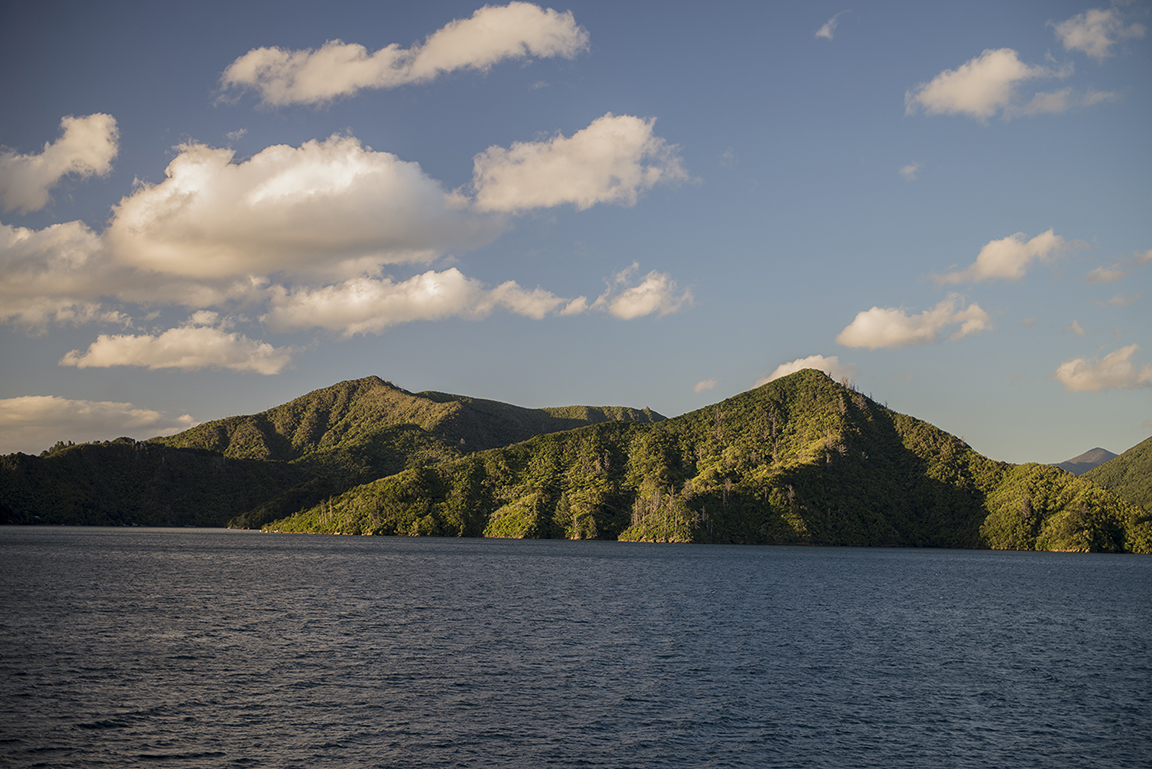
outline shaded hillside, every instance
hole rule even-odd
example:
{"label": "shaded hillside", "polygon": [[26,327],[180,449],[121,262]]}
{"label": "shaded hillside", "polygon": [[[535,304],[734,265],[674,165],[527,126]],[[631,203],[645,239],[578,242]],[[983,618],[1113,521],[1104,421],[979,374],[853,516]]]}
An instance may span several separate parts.
{"label": "shaded hillside", "polygon": [[124,438],[110,442],[83,444],[62,448],[43,458],[17,454],[0,457],[0,522],[24,524],[198,526],[217,527],[274,495],[311,477],[307,470],[287,464],[228,459],[205,451],[178,449]]}
{"label": "shaded hillside", "polygon": [[1092,481],[1124,499],[1152,511],[1152,436],[1117,457],[1085,473],[1083,477]]}
{"label": "shaded hillside", "polygon": [[1054,466],[1076,475],[1082,474],[1116,457],[1117,455],[1105,449],[1096,447],[1071,459],[1055,464]]}
{"label": "shaded hillside", "polygon": [[[775,381],[702,410],[656,424],[610,423],[549,435],[435,466],[412,469],[350,490],[267,528],[271,530],[420,535],[597,538],[656,541],[935,546],[1149,551],[1149,524],[1135,508],[1085,481],[1053,469],[1043,484],[1028,485],[1034,471],[996,462],[974,452],[964,442],[924,422],[894,412],[810,369]],[[1027,495],[1028,534],[1022,535],[1010,525],[1021,508],[1016,495]]]}

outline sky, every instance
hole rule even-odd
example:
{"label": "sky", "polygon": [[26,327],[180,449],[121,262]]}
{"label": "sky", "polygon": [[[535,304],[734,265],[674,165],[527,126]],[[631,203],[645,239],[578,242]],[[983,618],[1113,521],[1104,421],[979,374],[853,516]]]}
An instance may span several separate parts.
{"label": "sky", "polygon": [[435,390],[536,407],[578,404],[647,407],[672,418],[801,368],[819,367],[893,409],[927,420],[998,461],[1058,463],[1097,446],[1119,453],[1152,435],[1152,2],[618,3],[316,2],[4,3],[0,18],[0,453],[38,453],[57,442],[153,437],[231,415],[256,413],[339,381],[375,375],[413,392]]}

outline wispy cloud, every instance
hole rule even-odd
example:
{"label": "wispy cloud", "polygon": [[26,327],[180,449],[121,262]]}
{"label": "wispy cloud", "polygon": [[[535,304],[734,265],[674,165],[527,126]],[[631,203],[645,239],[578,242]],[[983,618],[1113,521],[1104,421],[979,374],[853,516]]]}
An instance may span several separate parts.
{"label": "wispy cloud", "polygon": [[833,16],[815,32],[814,37],[832,40],[839,21],[840,17],[848,12],[846,10],[838,13]]}
{"label": "wispy cloud", "polygon": [[110,115],[98,113],[82,117],[64,117],[61,122],[62,137],[51,143],[46,143],[42,152],[34,155],[19,154],[7,149],[0,151],[0,200],[5,210],[25,213],[43,208],[50,201],[50,192],[64,176],[72,175],[80,178],[106,175],[111,169],[111,164],[118,152],[118,129],[116,120]]}
{"label": "wispy cloud", "polygon": [[805,369],[814,369],[822,371],[838,381],[855,379],[856,373],[856,364],[841,364],[837,356],[831,356],[813,355],[781,364],[769,374],[757,380],[756,386],[760,386],[766,383]]}
{"label": "wispy cloud", "polygon": [[296,104],[317,105],[367,89],[392,88],[407,84],[431,81],[442,74],[463,69],[485,71],[501,61],[512,59],[561,57],[571,59],[588,48],[588,33],[577,25],[571,12],[558,12],[521,1],[502,6],[483,6],[469,18],[452,21],[419,44],[406,49],[394,43],[370,54],[364,46],[332,39],[318,49],[290,50],[272,47],[253,49],[229,65],[220,78],[225,91],[255,90],[265,105],[276,106]]}
{"label": "wispy cloud", "polygon": [[1121,261],[1109,267],[1098,267],[1089,272],[1085,277],[1086,282],[1092,284],[1098,284],[1118,281],[1124,278],[1128,273],[1123,269]]}
{"label": "wispy cloud", "polygon": [[1095,301],[1095,303],[1101,306],[1107,306],[1119,308],[1127,307],[1136,303],[1140,299],[1140,294],[1130,295],[1131,296],[1117,295],[1105,301]]}
{"label": "wispy cloud", "polygon": [[1121,40],[1142,38],[1146,32],[1144,26],[1138,23],[1126,24],[1118,8],[1108,9],[1091,9],[1058,24],[1050,23],[1065,49],[1070,51],[1078,50],[1100,62],[1113,55],[1113,47]]}
{"label": "wispy cloud", "polygon": [[1017,281],[1023,277],[1033,262],[1049,260],[1061,252],[1069,243],[1051,229],[1027,241],[1024,232],[989,242],[981,249],[975,262],[963,270],[957,270],[933,278],[940,284],[979,282],[990,280]]}
{"label": "wispy cloud", "polygon": [[1086,335],[1084,330],[1078,322],[1079,321],[1074,319],[1071,325],[1063,330],[1071,332],[1082,338]]}
{"label": "wispy cloud", "polygon": [[902,167],[899,172],[904,179],[908,181],[912,181],[916,179],[920,168],[920,163],[911,163]]}
{"label": "wispy cloud", "polygon": [[25,396],[0,400],[0,454],[17,452],[38,453],[62,439],[83,442],[112,439],[123,436],[146,438],[174,433],[195,426],[196,422],[187,414],[173,418],[151,409],[140,408],[130,403],[65,399],[54,396]]}
{"label": "wispy cloud", "polygon": [[653,133],[654,120],[608,113],[569,137],[558,135],[542,142],[515,142],[509,149],[493,146],[475,157],[472,187],[474,191],[473,209],[483,212],[511,212],[570,204],[581,211],[599,203],[635,205],[641,193],[657,185],[681,182],[689,178],[676,147]]}
{"label": "wispy cloud", "polygon": [[1092,359],[1078,358],[1067,361],[1060,365],[1053,376],[1064,385],[1066,390],[1074,392],[1096,392],[1109,389],[1127,389],[1152,387],[1152,364],[1138,368],[1130,361],[1140,346],[1132,344],[1108,354],[1101,359]]}
{"label": "wispy cloud", "polygon": [[951,294],[933,308],[916,315],[909,315],[903,309],[874,307],[869,310],[858,313],[855,319],[836,338],[836,342],[847,347],[872,349],[916,346],[937,341],[950,327],[960,326],[947,335],[947,339],[952,340],[982,332],[992,327],[989,315],[975,303],[963,307],[963,298],[956,294]]}
{"label": "wispy cloud", "polygon": [[694,385],[693,390],[694,393],[700,393],[713,390],[718,384],[717,380],[713,379],[707,379],[699,382]]}

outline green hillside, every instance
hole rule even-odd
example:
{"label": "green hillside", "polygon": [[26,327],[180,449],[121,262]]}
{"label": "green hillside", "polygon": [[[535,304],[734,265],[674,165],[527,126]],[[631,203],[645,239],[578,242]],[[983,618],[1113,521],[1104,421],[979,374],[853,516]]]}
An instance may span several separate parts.
{"label": "green hillside", "polygon": [[[570,407],[554,409],[528,409],[492,401],[437,393],[410,393],[374,376],[321,389],[264,412],[209,422],[176,435],[139,443],[129,440],[57,448],[45,456],[10,455],[0,463],[0,523],[163,524],[254,527],[277,520],[372,479],[459,458],[477,450],[507,445],[542,433],[611,420],[660,421],[662,417],[650,411],[616,407]],[[228,473],[210,473],[212,467],[228,468]]]}
{"label": "green hillside", "polygon": [[219,526],[277,494],[312,477],[311,472],[291,464],[230,459],[206,451],[174,448],[123,438],[115,441],[68,446],[42,458],[18,454],[0,456],[0,522],[26,524],[191,526]]}
{"label": "green hillside", "polygon": [[1088,479],[1105,488],[1123,499],[1152,511],[1152,437],[1146,440],[1115,458],[1094,468],[1082,475]]}
{"label": "green hillside", "polygon": [[266,528],[277,531],[415,535],[598,538],[648,541],[930,546],[1150,552],[1152,525],[1140,510],[1089,482],[1052,468],[1000,464],[976,453],[959,439],[921,421],[891,411],[816,371],[806,370],[681,417],[653,424],[614,422],[553,434],[437,465],[415,468],[358,486]]}

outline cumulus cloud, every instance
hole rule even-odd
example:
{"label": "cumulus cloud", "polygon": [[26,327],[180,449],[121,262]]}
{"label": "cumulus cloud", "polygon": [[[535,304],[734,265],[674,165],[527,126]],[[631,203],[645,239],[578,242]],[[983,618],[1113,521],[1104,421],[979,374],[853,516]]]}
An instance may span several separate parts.
{"label": "cumulus cloud", "polygon": [[953,271],[941,276],[935,276],[935,280],[940,283],[979,282],[996,279],[1014,281],[1021,279],[1034,261],[1045,261],[1052,258],[1069,244],[1050,229],[1028,240],[1022,232],[990,242],[982,248],[973,264],[963,270]]}
{"label": "cumulus cloud", "polygon": [[756,387],[804,369],[816,369],[824,372],[837,381],[854,379],[856,375],[856,364],[841,364],[837,356],[826,357],[821,355],[813,355],[788,362],[780,365],[769,374],[756,382]]}
{"label": "cumulus cloud", "polygon": [[832,17],[822,26],[815,32],[815,37],[832,40],[840,16],[844,15],[848,11],[841,11]]}
{"label": "cumulus cloud", "polygon": [[1108,9],[1091,9],[1058,24],[1053,24],[1055,33],[1067,51],[1078,50],[1100,62],[1113,55],[1112,48],[1121,40],[1144,37],[1145,29],[1139,22],[1126,25],[1118,10],[1114,8]]}
{"label": "cumulus cloud", "polygon": [[[969,116],[983,123],[1000,113],[1006,118],[1021,114],[1036,114],[1047,111],[1061,111],[1084,101],[1072,99],[1070,94],[1063,97],[1039,95],[1039,101],[1021,108],[1017,100],[1017,87],[1028,80],[1066,77],[1071,74],[1071,67],[1055,70],[1041,66],[1030,66],[1020,61],[1016,51],[1008,48],[993,50],[989,49],[954,70],[946,70],[927,83],[920,84],[905,94],[906,114],[914,114],[920,110],[929,115],[956,114]],[[1064,105],[1059,107],[1058,102],[1062,97]]]}
{"label": "cumulus cloud", "polygon": [[278,286],[270,303],[270,310],[262,319],[273,331],[291,331],[315,328],[339,332],[346,338],[356,334],[379,333],[395,325],[422,320],[438,320],[454,317],[478,319],[488,316],[495,308],[502,308],[520,315],[540,319],[571,303],[539,287],[529,292],[511,280],[489,290],[482,282],[467,277],[454,267],[442,272],[430,271],[405,281],[395,282],[388,278],[378,279],[363,277],[316,289],[302,288],[291,291]]}
{"label": "cumulus cloud", "polygon": [[1066,390],[1074,392],[1096,392],[1108,389],[1128,389],[1152,386],[1152,363],[1138,369],[1130,360],[1139,347],[1135,343],[1108,354],[1102,359],[1089,361],[1083,358],[1077,358],[1060,364],[1053,377],[1062,383]]}
{"label": "cumulus cloud", "polygon": [[856,318],[836,338],[836,342],[847,347],[875,349],[882,348],[897,348],[920,345],[937,341],[948,327],[959,325],[947,338],[953,340],[989,329],[992,325],[989,315],[975,303],[963,308],[963,298],[956,294],[951,294],[933,308],[912,317],[901,309],[875,307],[857,314]]}
{"label": "cumulus cloud", "polygon": [[460,210],[463,204],[414,164],[389,153],[372,151],[351,137],[334,136],[324,141],[309,141],[298,147],[272,145],[244,162],[233,162],[233,151],[196,144],[183,145],[160,184],[141,186],[118,204],[104,237],[119,262],[155,272],[199,278],[216,278],[281,273],[346,276],[372,270],[382,263],[429,262],[452,248],[478,247],[494,238],[500,229],[499,223]]}
{"label": "cumulus cloud", "polygon": [[64,117],[61,122],[62,136],[53,143],[46,143],[42,152],[35,155],[22,155],[9,150],[0,151],[0,200],[5,210],[16,210],[25,213],[43,208],[50,201],[50,191],[66,174],[83,178],[107,174],[118,151],[118,130],[116,120],[110,115],[98,113],[82,117]]}
{"label": "cumulus cloud", "polygon": [[661,317],[678,311],[694,302],[690,288],[680,292],[675,281],[667,274],[654,271],[648,273],[639,284],[631,285],[634,275],[639,269],[638,263],[634,263],[629,268],[615,275],[607,290],[592,304],[592,309],[606,311],[620,319],[629,320],[656,313]]}
{"label": "cumulus cloud", "polygon": [[582,211],[598,203],[635,204],[640,194],[656,185],[679,182],[689,178],[675,147],[653,133],[654,120],[608,113],[569,137],[558,135],[542,142],[516,142],[509,149],[493,146],[475,157],[473,174],[474,208],[479,211],[510,212],[572,204]]}
{"label": "cumulus cloud", "polygon": [[561,57],[571,59],[588,48],[588,33],[577,25],[571,12],[559,12],[523,2],[513,2],[505,6],[484,6],[467,19],[456,19],[427,38],[423,44],[404,49],[394,43],[371,54],[364,46],[332,39],[318,49],[286,50],[275,47],[255,48],[229,65],[220,78],[224,90],[256,90],[265,105],[320,104],[367,89],[392,88],[407,84],[431,81],[442,74],[464,69],[486,71],[495,64],[510,59]]}
{"label": "cumulus cloud", "polygon": [[197,425],[190,415],[172,418],[154,410],[139,408],[130,403],[72,400],[54,396],[26,396],[0,400],[0,454],[19,452],[36,454],[62,440],[82,442],[112,439],[123,436],[143,438],[172,434]]}
{"label": "cumulus cloud", "polygon": [[693,388],[693,393],[700,393],[713,390],[718,384],[717,380],[713,379],[708,379],[698,382]]}
{"label": "cumulus cloud", "polygon": [[21,326],[38,333],[53,325],[77,325],[96,322],[130,325],[131,319],[115,304],[125,303],[154,306],[173,304],[196,308],[243,301],[263,301],[267,281],[257,276],[237,276],[220,279],[196,279],[151,272],[116,262],[110,253],[102,236],[94,232],[82,222],[72,221],[37,230],[0,224],[0,273],[5,277],[0,283],[0,323]]}
{"label": "cumulus cloud", "polygon": [[102,255],[100,238],[81,222],[68,222],[37,230],[0,224],[0,271],[5,277],[0,283],[0,322],[32,327],[41,330],[50,323],[81,323],[99,320],[118,322],[123,320],[119,313],[103,308],[100,301],[104,281],[111,277],[108,266]]}
{"label": "cumulus cloud", "polygon": [[105,368],[117,366],[143,367],[150,370],[165,369],[197,370],[207,368],[217,368],[268,375],[277,374],[291,363],[293,352],[290,348],[277,348],[267,343],[250,339],[237,332],[228,332],[215,312],[202,311],[194,314],[186,324],[155,335],[109,335],[101,334],[85,353],[73,349],[58,362],[62,366]]}

